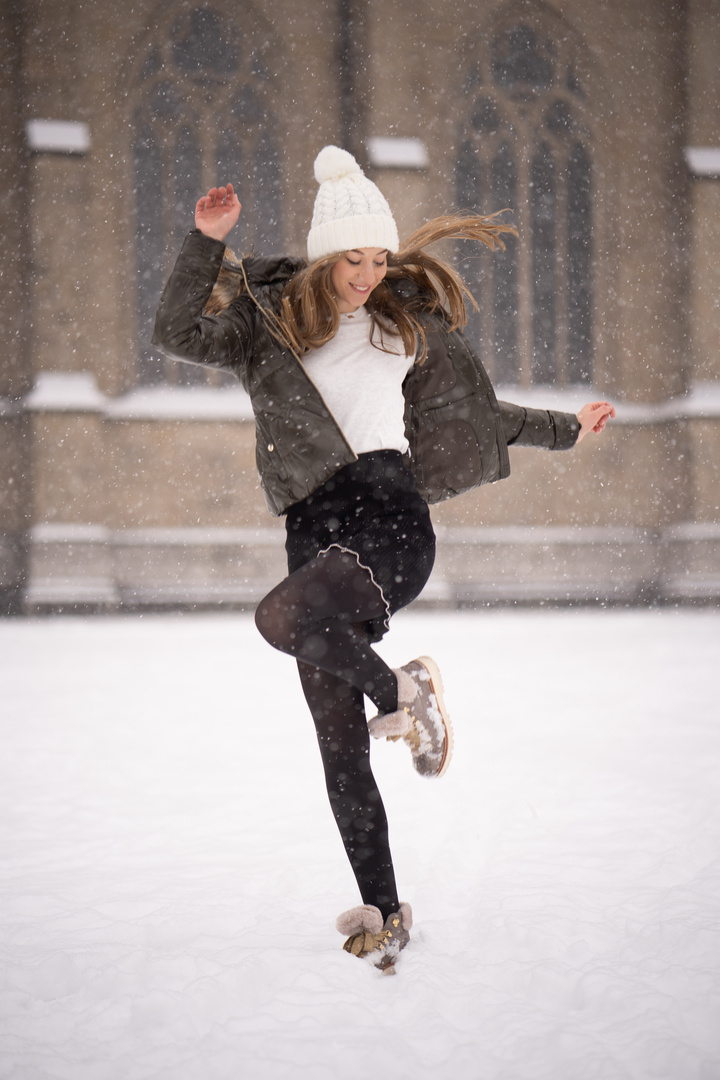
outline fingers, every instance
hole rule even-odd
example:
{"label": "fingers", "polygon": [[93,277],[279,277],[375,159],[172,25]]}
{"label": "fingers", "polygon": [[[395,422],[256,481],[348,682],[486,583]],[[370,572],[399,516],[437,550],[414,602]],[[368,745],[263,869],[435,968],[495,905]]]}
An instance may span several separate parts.
{"label": "fingers", "polygon": [[223,240],[237,222],[241,211],[241,205],[234,191],[232,183],[223,186],[211,188],[206,195],[202,196],[198,201],[195,208],[195,227],[206,235],[218,240]]}
{"label": "fingers", "polygon": [[604,430],[609,419],[615,417],[615,410],[613,406],[606,402],[598,403],[595,407],[596,410],[601,410],[601,414],[592,429],[594,432],[599,433]]}
{"label": "fingers", "polygon": [[594,402],[586,405],[581,411],[586,414],[595,421],[602,419],[607,419],[615,416],[615,409],[609,402]]}
{"label": "fingers", "polygon": [[592,412],[601,411],[610,416],[615,416],[615,410],[611,403],[604,401],[588,403],[584,408]]}
{"label": "fingers", "polygon": [[578,437],[578,443],[588,432],[600,433],[604,430],[609,419],[616,417],[615,408],[611,403],[603,401],[586,404],[577,415],[581,428]]}
{"label": "fingers", "polygon": [[206,211],[218,208],[224,208],[235,207],[238,202],[232,183],[228,183],[226,186],[214,187],[209,190],[207,194],[199,199],[196,205],[196,209]]}

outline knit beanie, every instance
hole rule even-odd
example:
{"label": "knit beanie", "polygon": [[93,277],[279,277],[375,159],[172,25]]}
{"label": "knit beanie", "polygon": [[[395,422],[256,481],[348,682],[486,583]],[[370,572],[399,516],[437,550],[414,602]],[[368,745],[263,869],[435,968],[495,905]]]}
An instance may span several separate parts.
{"label": "knit beanie", "polygon": [[387,202],[375,184],[366,177],[351,154],[335,146],[325,146],[316,157],[314,169],[316,179],[320,186],[315,203],[311,226],[308,236],[308,257],[311,262],[328,255],[357,248],[375,247],[394,252],[400,247],[397,227]]}

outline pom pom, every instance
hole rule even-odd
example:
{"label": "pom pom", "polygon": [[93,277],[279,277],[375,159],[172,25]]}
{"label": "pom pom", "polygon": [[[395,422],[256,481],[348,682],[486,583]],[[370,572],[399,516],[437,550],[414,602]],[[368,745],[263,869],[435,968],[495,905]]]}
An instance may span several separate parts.
{"label": "pom pom", "polygon": [[314,169],[315,177],[319,185],[328,180],[337,180],[354,173],[361,173],[361,169],[352,155],[343,149],[333,146],[326,146],[320,151],[315,160]]}

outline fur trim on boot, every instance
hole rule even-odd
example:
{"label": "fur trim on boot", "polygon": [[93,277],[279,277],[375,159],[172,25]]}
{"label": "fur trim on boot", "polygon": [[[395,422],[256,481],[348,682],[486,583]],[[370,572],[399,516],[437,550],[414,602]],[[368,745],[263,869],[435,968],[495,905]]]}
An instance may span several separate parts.
{"label": "fur trim on boot", "polygon": [[446,772],[450,762],[453,746],[453,730],[443,699],[442,681],[438,667],[430,657],[423,656],[404,665],[394,671],[398,681],[398,711],[374,717],[367,723],[371,736],[396,741],[401,738],[410,748],[414,767],[423,777],[438,778]]}
{"label": "fur trim on boot", "polygon": [[378,908],[372,905],[360,905],[341,914],[336,921],[336,927],[339,932],[347,936],[366,931],[374,934],[380,931],[383,926],[382,914]]}
{"label": "fur trim on boot", "polygon": [[401,903],[398,912],[391,914],[383,923],[381,911],[373,905],[362,905],[349,910],[338,917],[336,925],[340,932],[349,935],[343,946],[344,950],[360,958],[364,958],[387,974],[392,973],[399,952],[406,946],[409,940],[409,932],[413,923],[411,907],[406,903]]}
{"label": "fur trim on boot", "polygon": [[417,699],[418,690],[417,686],[411,677],[402,668],[394,669],[398,684],[398,711],[383,715],[378,714],[367,723],[371,736],[376,739],[385,738],[389,740],[395,740],[406,735],[412,728],[412,719],[408,706]]}

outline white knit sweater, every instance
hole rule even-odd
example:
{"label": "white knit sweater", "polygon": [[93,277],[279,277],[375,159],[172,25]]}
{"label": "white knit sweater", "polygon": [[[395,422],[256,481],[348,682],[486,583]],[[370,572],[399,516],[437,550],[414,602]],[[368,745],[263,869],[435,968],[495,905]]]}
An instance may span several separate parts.
{"label": "white knit sweater", "polygon": [[[414,356],[405,355],[402,339],[385,331],[382,342],[384,350],[370,344],[371,317],[363,306],[352,315],[341,314],[339,331],[326,345],[303,356],[304,366],[352,449],[357,454],[383,449],[396,449],[403,453],[409,448],[404,432],[404,402],[402,384],[414,361]],[[374,336],[380,345],[379,329]]]}

